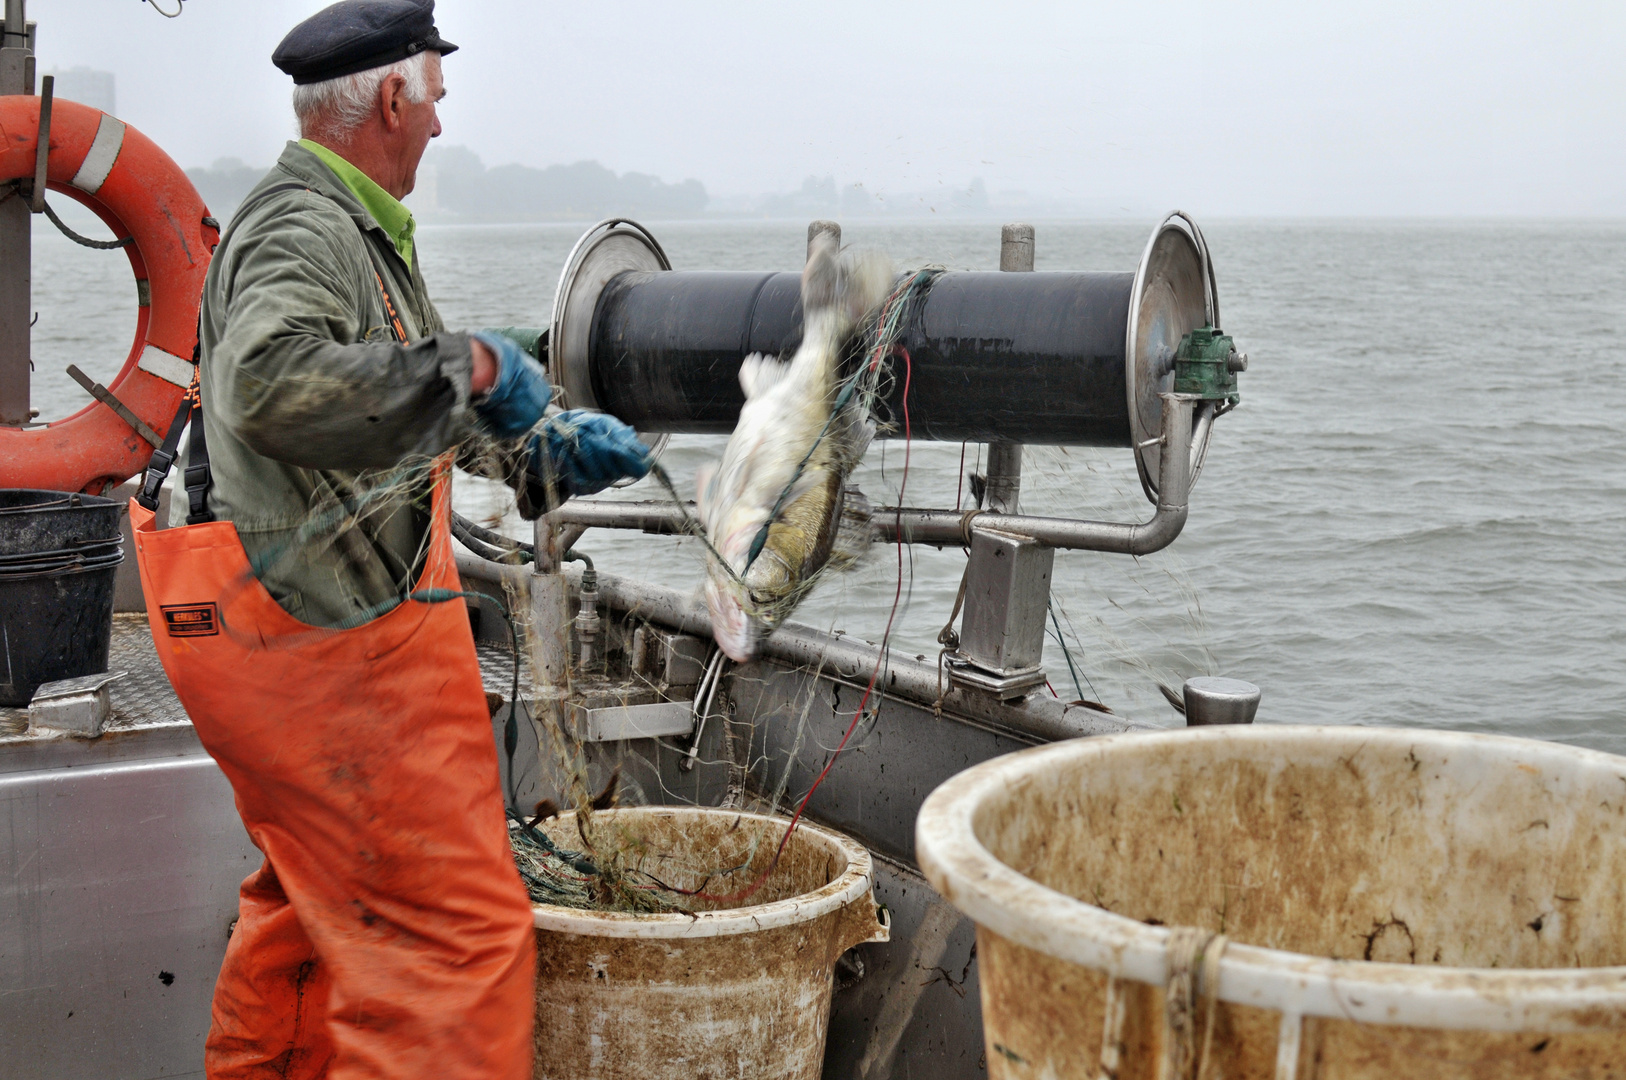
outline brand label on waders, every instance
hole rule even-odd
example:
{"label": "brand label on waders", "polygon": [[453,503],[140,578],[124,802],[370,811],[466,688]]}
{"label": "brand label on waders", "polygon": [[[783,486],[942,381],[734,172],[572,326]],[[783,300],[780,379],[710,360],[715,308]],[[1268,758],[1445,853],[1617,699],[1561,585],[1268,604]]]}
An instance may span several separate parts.
{"label": "brand label on waders", "polygon": [[161,606],[169,636],[175,637],[218,635],[217,607],[214,602],[209,603]]}

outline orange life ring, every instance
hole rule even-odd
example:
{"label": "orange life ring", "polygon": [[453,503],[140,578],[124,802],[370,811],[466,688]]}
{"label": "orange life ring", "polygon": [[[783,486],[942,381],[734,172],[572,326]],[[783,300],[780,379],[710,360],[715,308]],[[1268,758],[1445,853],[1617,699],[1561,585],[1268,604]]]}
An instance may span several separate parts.
{"label": "orange life ring", "polygon": [[[180,167],[154,143],[132,127],[96,109],[67,100],[54,100],[49,133],[49,188],[89,207],[121,238],[134,238],[125,248],[137,282],[139,310],[134,342],[125,363],[107,389],[161,436],[167,431],[193,373],[198,311],[205,274],[220,234],[195,188]],[[75,414],[42,427],[0,427],[0,488],[39,488],[98,493],[139,473],[146,465],[154,448],[107,405],[95,401]],[[39,97],[0,95],[0,182],[33,176],[38,142]]]}

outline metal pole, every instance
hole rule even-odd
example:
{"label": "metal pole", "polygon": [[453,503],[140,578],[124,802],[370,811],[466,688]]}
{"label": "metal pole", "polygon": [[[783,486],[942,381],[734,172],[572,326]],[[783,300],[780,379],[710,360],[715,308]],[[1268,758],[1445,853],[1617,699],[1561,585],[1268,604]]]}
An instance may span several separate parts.
{"label": "metal pole", "polygon": [[27,27],[24,0],[5,0],[4,40],[0,45],[0,50],[15,50],[22,55],[0,56],[0,94],[30,94],[34,91],[31,85],[25,85],[27,60],[31,53]]}
{"label": "metal pole", "polygon": [[[988,445],[985,504],[992,512],[1015,515],[1018,506],[1021,480],[1022,448],[1020,442],[996,441]],[[1031,224],[1015,223],[1002,226],[1000,261],[1000,270],[1010,272],[1033,272],[1034,266],[1035,229]]]}
{"label": "metal pole", "polygon": [[54,76],[47,75],[43,78],[39,107],[35,170],[32,183],[31,213],[43,213],[45,208],[44,198],[48,182],[49,152],[54,83]]}
{"label": "metal pole", "polygon": [[[1146,555],[1168,546],[1180,534],[1188,515],[1194,413],[1208,414],[1214,406],[1187,395],[1163,394],[1162,460],[1157,510],[1147,522],[1119,523],[985,512],[970,518],[957,510],[877,507],[872,515],[877,538],[890,544],[900,537],[905,542],[942,546],[968,544],[970,526],[1031,537],[1053,547]],[[682,533],[685,527],[683,510],[669,503],[572,500],[555,513],[558,522],[590,528],[638,529],[650,533]]]}
{"label": "metal pole", "polygon": [[[0,202],[0,425],[23,425],[33,419],[30,395],[31,245],[30,201],[19,193]],[[32,94],[32,54],[28,39],[24,0],[5,0],[4,42],[0,44],[0,95]]]}
{"label": "metal pole", "polygon": [[985,504],[988,509],[996,513],[1009,514],[1016,513],[1019,499],[1022,459],[1022,443],[996,441],[988,444]]}
{"label": "metal pole", "polygon": [[532,572],[528,577],[530,608],[530,624],[527,642],[535,680],[543,687],[561,693],[568,689],[570,669],[568,590],[565,578],[560,572],[554,516],[544,513],[535,522],[533,535],[536,554]]}

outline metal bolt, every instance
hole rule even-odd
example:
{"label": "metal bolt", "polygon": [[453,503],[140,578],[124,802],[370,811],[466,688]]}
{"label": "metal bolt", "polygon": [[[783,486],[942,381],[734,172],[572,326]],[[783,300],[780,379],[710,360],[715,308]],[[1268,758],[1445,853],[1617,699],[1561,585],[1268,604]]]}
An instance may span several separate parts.
{"label": "metal bolt", "polygon": [[1230,372],[1237,373],[1246,371],[1248,366],[1248,355],[1245,353],[1239,353],[1233,349],[1227,359],[1227,367]]}

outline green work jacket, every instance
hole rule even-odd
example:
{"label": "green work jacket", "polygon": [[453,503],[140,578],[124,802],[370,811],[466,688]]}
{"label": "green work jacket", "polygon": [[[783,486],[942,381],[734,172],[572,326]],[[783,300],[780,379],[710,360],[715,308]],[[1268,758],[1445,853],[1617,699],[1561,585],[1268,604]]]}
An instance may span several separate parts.
{"label": "green work jacket", "polygon": [[[247,197],[209,267],[202,298],[200,329],[203,420],[212,478],[208,504],[216,518],[233,522],[259,579],[286,612],[309,624],[327,627],[354,625],[376,615],[409,589],[426,551],[428,529],[427,460],[458,446],[473,433],[471,346],[467,333],[447,331],[431,301],[412,246],[410,266],[386,232],[345,184],[309,149],[290,142],[275,167]],[[397,341],[380,284],[387,290],[408,342]],[[310,190],[286,190],[255,200],[260,190],[297,181]],[[186,499],[177,490],[171,524],[184,520]]]}

